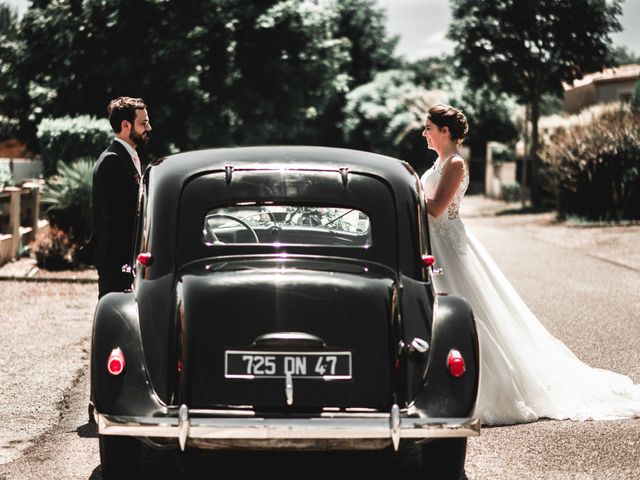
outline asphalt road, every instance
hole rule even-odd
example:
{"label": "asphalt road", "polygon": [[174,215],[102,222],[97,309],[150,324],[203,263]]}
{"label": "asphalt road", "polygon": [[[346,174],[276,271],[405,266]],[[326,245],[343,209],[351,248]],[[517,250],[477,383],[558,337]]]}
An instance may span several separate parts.
{"label": "asphalt road", "polygon": [[[0,281],[0,451],[0,479],[101,479],[95,426],[86,423],[88,348],[92,313],[95,306],[96,286],[91,284],[28,283]],[[509,216],[467,219],[467,226],[477,235],[540,320],[588,364],[621,372],[640,382],[640,270],[596,254],[588,245],[578,249],[570,240],[547,241],[523,226],[530,221]],[[470,439],[466,467],[468,479],[640,479],[640,420],[581,422],[545,420],[520,426],[484,428],[480,437]],[[319,477],[353,478],[344,474],[347,467],[357,468],[365,478],[387,478],[412,472],[412,458],[399,470],[389,468],[377,455],[296,454],[247,456],[242,454],[191,454],[185,459],[145,451],[143,465],[148,476],[156,478],[207,478],[234,479],[273,476],[281,478]],[[637,256],[640,246],[640,237],[635,251],[629,253]]]}
{"label": "asphalt road", "polygon": [[[640,271],[612,261],[604,255],[600,258],[594,255],[593,248],[576,249],[570,241],[553,243],[527,232],[518,218],[502,217],[468,219],[465,223],[482,242],[528,305],[549,330],[566,344],[580,359],[593,366],[613,370],[630,376],[636,384],[640,382]],[[546,420],[524,425],[484,428],[480,437],[470,439],[466,468],[469,479],[640,479],[640,419],[620,421],[577,422]],[[640,247],[640,235],[636,235],[636,255]]]}

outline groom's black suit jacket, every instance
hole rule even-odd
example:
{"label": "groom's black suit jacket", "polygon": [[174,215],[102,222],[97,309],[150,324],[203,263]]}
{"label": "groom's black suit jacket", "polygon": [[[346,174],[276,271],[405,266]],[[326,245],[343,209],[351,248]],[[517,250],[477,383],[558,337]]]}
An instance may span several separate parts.
{"label": "groom's black suit jacket", "polygon": [[116,140],[101,154],[93,169],[92,213],[92,223],[90,240],[85,248],[84,257],[85,261],[101,269],[119,272],[124,264],[132,264],[134,230],[139,187],[139,176],[131,157],[123,145]]}

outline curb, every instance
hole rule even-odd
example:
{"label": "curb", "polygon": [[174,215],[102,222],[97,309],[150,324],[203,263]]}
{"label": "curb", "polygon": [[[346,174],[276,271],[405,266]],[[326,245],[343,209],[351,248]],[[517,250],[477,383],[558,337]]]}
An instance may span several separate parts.
{"label": "curb", "polygon": [[97,279],[90,278],[60,277],[34,277],[22,276],[4,275],[0,275],[0,281],[11,281],[34,282],[44,283],[46,282],[69,283],[78,283],[83,284],[94,283],[98,283]]}

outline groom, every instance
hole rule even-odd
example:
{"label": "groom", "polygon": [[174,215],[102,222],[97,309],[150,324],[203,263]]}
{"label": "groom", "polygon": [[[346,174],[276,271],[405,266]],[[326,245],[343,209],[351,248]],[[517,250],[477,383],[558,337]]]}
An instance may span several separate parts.
{"label": "groom", "polygon": [[92,223],[90,239],[84,251],[85,263],[96,265],[98,276],[98,299],[110,292],[121,292],[131,288],[131,274],[122,271],[123,265],[132,263],[134,228],[140,179],[142,172],[136,148],[148,144],[151,127],[145,103],[141,98],[120,97],[111,101],[107,108],[110,123],[115,133],[115,138],[111,144],[100,156],[93,169],[92,215]]}

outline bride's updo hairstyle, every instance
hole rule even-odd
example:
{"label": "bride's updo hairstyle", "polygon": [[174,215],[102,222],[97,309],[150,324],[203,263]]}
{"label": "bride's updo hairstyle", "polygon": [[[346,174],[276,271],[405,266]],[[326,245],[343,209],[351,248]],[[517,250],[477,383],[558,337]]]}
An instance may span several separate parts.
{"label": "bride's updo hairstyle", "polygon": [[467,119],[464,113],[460,110],[448,105],[439,104],[429,108],[427,115],[427,119],[440,128],[448,127],[452,140],[458,143],[462,143],[468,131],[468,126]]}

